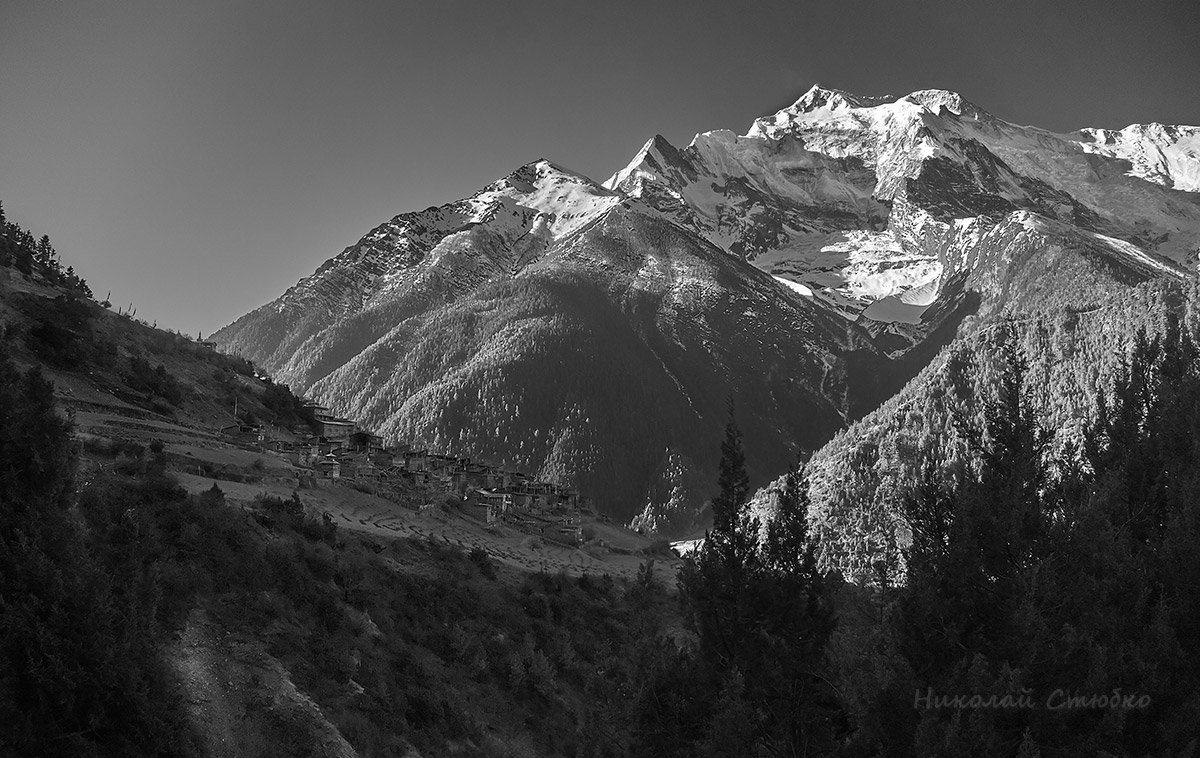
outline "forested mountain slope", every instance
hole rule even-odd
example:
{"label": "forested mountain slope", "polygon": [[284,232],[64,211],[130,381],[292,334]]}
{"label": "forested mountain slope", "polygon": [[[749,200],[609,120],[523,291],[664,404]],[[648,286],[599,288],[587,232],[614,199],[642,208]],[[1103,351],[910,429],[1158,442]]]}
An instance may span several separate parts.
{"label": "forested mountain slope", "polygon": [[[623,198],[544,163],[529,165],[495,186],[534,205],[554,192],[587,198],[574,218],[515,204],[505,195],[465,225],[409,257],[412,236],[380,229],[275,302],[248,315],[214,337],[339,410],[392,438],[495,461],[578,485],[606,512],[626,520],[649,506],[649,526],[676,509],[690,520],[712,486],[715,444],[728,399],[733,398],[752,436],[753,474],[760,483],[787,466],[800,449],[812,451],[850,417],[860,415],[886,396],[889,364],[866,332],[638,202]],[[457,206],[416,215],[448,219]],[[411,230],[416,222],[407,216],[391,225]],[[282,342],[269,336],[286,329]]]}
{"label": "forested mountain slope", "polygon": [[[1097,290],[1044,300],[1036,307],[1011,307],[965,323],[964,333],[891,400],[841,432],[815,453],[807,468],[823,561],[857,578],[874,581],[877,560],[895,565],[910,536],[900,516],[899,504],[912,491],[927,460],[941,456],[958,466],[969,461],[966,439],[957,431],[954,414],[973,413],[963,405],[964,387],[977,391],[993,383],[998,340],[1010,334],[1029,364],[1023,387],[1045,427],[1053,432],[1052,451],[1060,460],[1077,460],[1083,430],[1094,421],[1105,397],[1111,398],[1113,377],[1131,364],[1130,353],[1142,331],[1151,338],[1162,335],[1171,315],[1196,324],[1196,284],[1149,279],[1121,286],[1112,282]],[[976,367],[964,374],[966,364]]]}

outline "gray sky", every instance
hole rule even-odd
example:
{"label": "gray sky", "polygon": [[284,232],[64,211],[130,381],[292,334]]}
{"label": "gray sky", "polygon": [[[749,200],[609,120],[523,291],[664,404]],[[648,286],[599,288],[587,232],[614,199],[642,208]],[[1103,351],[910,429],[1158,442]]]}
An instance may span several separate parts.
{"label": "gray sky", "polygon": [[63,258],[87,278],[98,296],[138,305],[138,316],[187,332],[209,332],[270,299],[393,214],[456,200],[528,161],[544,156],[603,181],[656,132],[682,146],[698,131],[727,127],[743,134],[753,119],[789,104],[815,82],[863,94],[904,93],[923,88],[951,88],[1005,119],[1065,131],[1084,126],[1122,127],[1133,122],[1200,123],[1200,3],[1190,0],[1097,3],[1072,0],[839,0],[827,2],[613,0],[538,2],[229,2],[1,0],[0,9],[0,198],[9,216],[39,234],[48,233]]}

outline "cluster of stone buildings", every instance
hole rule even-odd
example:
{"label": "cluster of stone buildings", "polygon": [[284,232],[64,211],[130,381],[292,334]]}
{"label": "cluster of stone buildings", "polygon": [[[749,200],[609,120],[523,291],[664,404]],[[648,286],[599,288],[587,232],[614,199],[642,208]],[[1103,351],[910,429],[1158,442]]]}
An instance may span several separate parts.
{"label": "cluster of stone buildings", "polygon": [[508,470],[460,457],[433,453],[407,445],[388,446],[382,437],[359,428],[354,421],[337,417],[329,409],[314,403],[307,403],[315,421],[314,430],[301,432],[297,441],[273,439],[265,427],[234,424],[220,429],[223,435],[240,445],[282,453],[300,472],[300,478],[308,476],[318,480],[336,480],[367,486],[374,493],[400,500],[414,491],[457,496],[467,503],[485,509],[487,522],[527,518],[539,513],[562,509],[573,511],[591,504],[574,489],[536,480],[521,472]]}

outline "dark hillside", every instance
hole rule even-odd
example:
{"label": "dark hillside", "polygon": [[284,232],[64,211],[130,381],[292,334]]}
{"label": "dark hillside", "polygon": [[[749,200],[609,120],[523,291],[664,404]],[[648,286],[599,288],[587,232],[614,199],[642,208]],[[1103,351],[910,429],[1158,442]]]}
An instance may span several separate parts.
{"label": "dark hillside", "polygon": [[[727,398],[733,397],[744,419],[753,461],[751,477],[759,483],[783,470],[799,449],[813,450],[840,428],[844,416],[881,401],[875,382],[889,362],[877,353],[864,333],[782,290],[767,276],[653,214],[617,208],[552,249],[515,278],[492,281],[439,308],[400,321],[370,347],[313,386],[312,391],[394,436],[497,461],[575,483],[594,497],[601,511],[624,521],[643,510],[666,505],[673,488],[683,491],[681,516],[687,518],[712,491],[694,482],[713,480],[715,447]],[[669,533],[669,522],[656,524]]]}
{"label": "dark hillside", "polygon": [[[7,755],[404,755],[578,754],[623,755],[629,746],[627,693],[637,686],[637,661],[677,616],[649,561],[638,579],[528,572],[496,559],[484,548],[469,552],[442,538],[373,537],[342,528],[305,499],[334,493],[326,489],[231,502],[216,483],[193,495],[178,484],[202,457],[234,461],[238,452],[219,440],[213,428],[237,417],[262,422],[280,434],[305,420],[292,393],[256,376],[252,366],[180,335],[163,332],[94,303],[81,287],[52,280],[36,259],[28,269],[0,268],[4,355],[0,357],[0,493],[0,701],[0,753]],[[237,488],[251,474],[268,486],[273,470],[240,466],[210,473]],[[204,454],[189,463],[184,449]]]}

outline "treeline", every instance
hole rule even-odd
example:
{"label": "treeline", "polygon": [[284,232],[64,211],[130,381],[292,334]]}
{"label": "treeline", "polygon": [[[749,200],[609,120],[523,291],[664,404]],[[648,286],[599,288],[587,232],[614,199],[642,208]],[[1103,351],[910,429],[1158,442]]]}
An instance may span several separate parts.
{"label": "treeline", "polygon": [[14,222],[8,221],[2,205],[0,205],[0,266],[13,268],[28,276],[33,274],[35,270],[51,284],[88,298],[93,296],[85,280],[77,275],[72,266],[62,267],[58,255],[47,234],[36,239],[32,233]]}
{"label": "treeline", "polygon": [[160,330],[130,317],[119,319],[107,316],[103,303],[95,303],[86,288],[73,287],[69,280],[55,281],[51,268],[38,268],[39,274],[55,296],[5,287],[1,295],[9,315],[0,325],[0,348],[20,364],[37,363],[47,368],[87,374],[90,382],[122,400],[172,418],[198,404],[215,401],[228,408],[239,407],[246,423],[265,422],[287,427],[312,425],[312,414],[286,385],[259,378],[254,364],[240,357],[219,353],[178,332]]}

